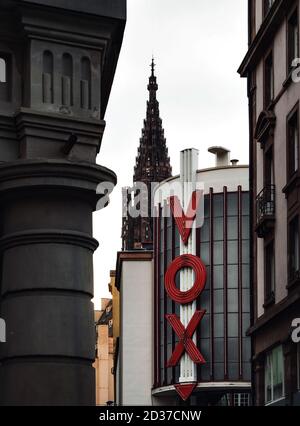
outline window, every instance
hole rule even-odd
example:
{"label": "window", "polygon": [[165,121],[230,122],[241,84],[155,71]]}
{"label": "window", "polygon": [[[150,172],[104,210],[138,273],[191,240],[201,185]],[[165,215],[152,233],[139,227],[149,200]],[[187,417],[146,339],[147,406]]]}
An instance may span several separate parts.
{"label": "window", "polygon": [[264,159],[264,184],[265,188],[270,188],[273,184],[274,186],[274,170],[273,151],[273,147],[271,147],[265,152]]}
{"label": "window", "polygon": [[274,244],[274,240],[273,240],[267,244],[265,248],[265,304],[269,303],[274,302],[275,294],[275,263]]}
{"label": "window", "polygon": [[284,397],[284,363],[282,346],[279,346],[267,354],[265,364],[265,404],[269,404],[278,401]]}
{"label": "window", "polygon": [[300,277],[299,273],[300,267],[299,241],[299,220],[298,216],[294,217],[289,224],[289,252],[288,250],[289,256],[289,281],[291,282]]}
{"label": "window", "polygon": [[240,407],[246,406],[250,406],[250,394],[245,393],[243,394],[234,394],[234,406],[242,406]]}
{"label": "window", "polygon": [[275,1],[276,0],[263,0],[263,12],[264,16],[266,16]]}
{"label": "window", "polygon": [[274,79],[273,58],[273,54],[271,51],[267,57],[266,57],[264,65],[264,97],[265,109],[267,109],[270,105],[274,98]]}
{"label": "window", "polygon": [[49,51],[45,51],[43,57],[43,103],[49,103],[49,104],[53,103],[54,99],[53,94],[53,83],[54,85],[53,78],[54,67],[53,58],[53,54]]}
{"label": "window", "polygon": [[288,73],[290,73],[292,69],[292,63],[294,59],[299,57],[299,34],[298,13],[298,9],[296,9],[288,20],[287,29],[287,33],[288,57]]}
{"label": "window", "polygon": [[82,58],[81,65],[81,108],[86,110],[91,109],[91,64],[89,58],[85,57],[86,58]]}
{"label": "window", "polygon": [[6,83],[7,81],[7,67],[6,60],[4,58],[0,57],[0,83]]}
{"label": "window", "polygon": [[63,56],[62,61],[62,105],[67,106],[72,106],[73,104],[73,60],[70,54],[65,53]]}
{"label": "window", "polygon": [[298,128],[299,124],[298,115],[298,106],[288,118],[287,131],[287,136],[288,148],[287,146],[288,154],[288,179],[292,177],[294,173],[298,171],[299,167],[299,133]]}
{"label": "window", "polygon": [[10,66],[9,68],[10,63],[9,58],[7,55],[2,55],[0,52],[0,100],[7,102],[10,100],[10,90],[11,86],[10,81]]}

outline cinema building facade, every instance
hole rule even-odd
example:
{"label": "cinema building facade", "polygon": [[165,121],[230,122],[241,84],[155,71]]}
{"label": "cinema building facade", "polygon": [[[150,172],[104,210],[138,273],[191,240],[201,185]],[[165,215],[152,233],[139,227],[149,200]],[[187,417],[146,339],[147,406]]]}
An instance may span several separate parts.
{"label": "cinema building facade", "polygon": [[[248,166],[239,165],[236,161],[230,162],[228,150],[220,147],[214,147],[209,150],[216,156],[216,167],[197,171],[198,150],[186,150],[181,153],[181,174],[161,182],[156,189],[155,195],[159,194],[160,202],[156,203],[156,217],[154,221],[153,250],[144,249],[118,252],[116,284],[120,292],[120,314],[121,334],[115,367],[116,381],[116,404],[123,405],[244,405],[251,405],[251,351],[250,338],[245,335],[250,323],[249,189]],[[177,183],[181,184],[187,180],[202,184],[198,202],[202,205],[202,226],[198,227],[195,220],[189,232],[185,233],[186,221],[180,224],[174,214],[174,204],[168,196],[164,197],[167,186]],[[184,189],[181,202],[184,212],[189,212],[190,201],[197,191],[186,195]]]}

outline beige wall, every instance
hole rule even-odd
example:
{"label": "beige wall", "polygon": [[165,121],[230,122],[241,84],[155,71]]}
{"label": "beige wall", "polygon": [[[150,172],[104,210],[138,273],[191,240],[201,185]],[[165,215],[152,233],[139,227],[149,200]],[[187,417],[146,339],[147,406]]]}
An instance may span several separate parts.
{"label": "beige wall", "polygon": [[[96,405],[106,405],[108,401],[114,401],[114,377],[112,373],[113,363],[113,338],[109,336],[108,325],[96,325],[97,337],[97,356],[94,365],[96,377]],[[105,309],[109,299],[102,299],[102,311],[95,311],[95,322],[97,322]]]}
{"label": "beige wall", "polygon": [[116,348],[116,342],[120,335],[120,295],[118,290],[116,287],[116,280],[115,275],[116,275],[115,271],[110,271],[110,278],[109,289],[112,295],[113,307],[113,336],[114,352]]}

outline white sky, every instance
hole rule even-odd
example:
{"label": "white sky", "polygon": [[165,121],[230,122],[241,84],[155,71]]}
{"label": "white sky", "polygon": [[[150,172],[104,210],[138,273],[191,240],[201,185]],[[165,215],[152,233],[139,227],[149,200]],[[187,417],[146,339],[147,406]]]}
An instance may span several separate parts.
{"label": "white sky", "polygon": [[247,49],[247,0],[128,0],[128,17],[122,49],[106,115],[107,125],[97,162],[114,170],[118,177],[118,184],[111,197],[111,203],[107,208],[94,214],[94,236],[101,244],[94,257],[95,307],[99,307],[101,297],[108,297],[109,270],[115,269],[117,251],[121,249],[121,224],[122,206],[121,188],[132,184],[133,169],[143,122],[146,113],[147,87],[152,53],[155,58],[159,89],[158,94],[161,115],[174,174],[179,173],[179,153],[182,149],[194,147],[200,150],[199,168],[214,166],[214,156],[206,152],[211,145],[221,145],[230,149],[232,158],[237,158],[243,163],[248,163],[248,114],[246,90],[246,80],[239,77],[237,70]]}

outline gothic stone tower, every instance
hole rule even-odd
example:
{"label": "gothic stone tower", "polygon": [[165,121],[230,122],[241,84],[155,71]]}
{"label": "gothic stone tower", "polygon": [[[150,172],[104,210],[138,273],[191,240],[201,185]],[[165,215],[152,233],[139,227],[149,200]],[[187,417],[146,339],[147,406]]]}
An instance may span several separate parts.
{"label": "gothic stone tower", "polygon": [[0,344],[0,405],[91,405],[95,403],[95,373],[93,368],[95,341],[93,322],[93,270],[92,255],[98,244],[92,237],[92,214],[100,197],[96,194],[96,186],[104,180],[116,184],[116,177],[113,172],[96,164],[96,156],[99,151],[105,126],[104,117],[122,41],[126,17],[126,0],[1,0],[0,9],[0,211],[1,282],[0,315],[7,323],[7,344]]}
{"label": "gothic stone tower", "polygon": [[151,71],[148,87],[149,95],[149,99],[147,102],[147,110],[139,146],[134,171],[133,182],[143,182],[148,188],[148,213],[147,217],[143,217],[133,218],[125,214],[128,204],[134,201],[129,193],[128,188],[124,188],[123,195],[123,209],[122,250],[146,249],[153,249],[153,229],[151,213],[152,209],[151,196],[151,184],[160,182],[172,176],[172,170],[169,156],[159,111],[159,104],[156,95],[158,89],[157,80],[154,73],[155,65],[152,58]]}

